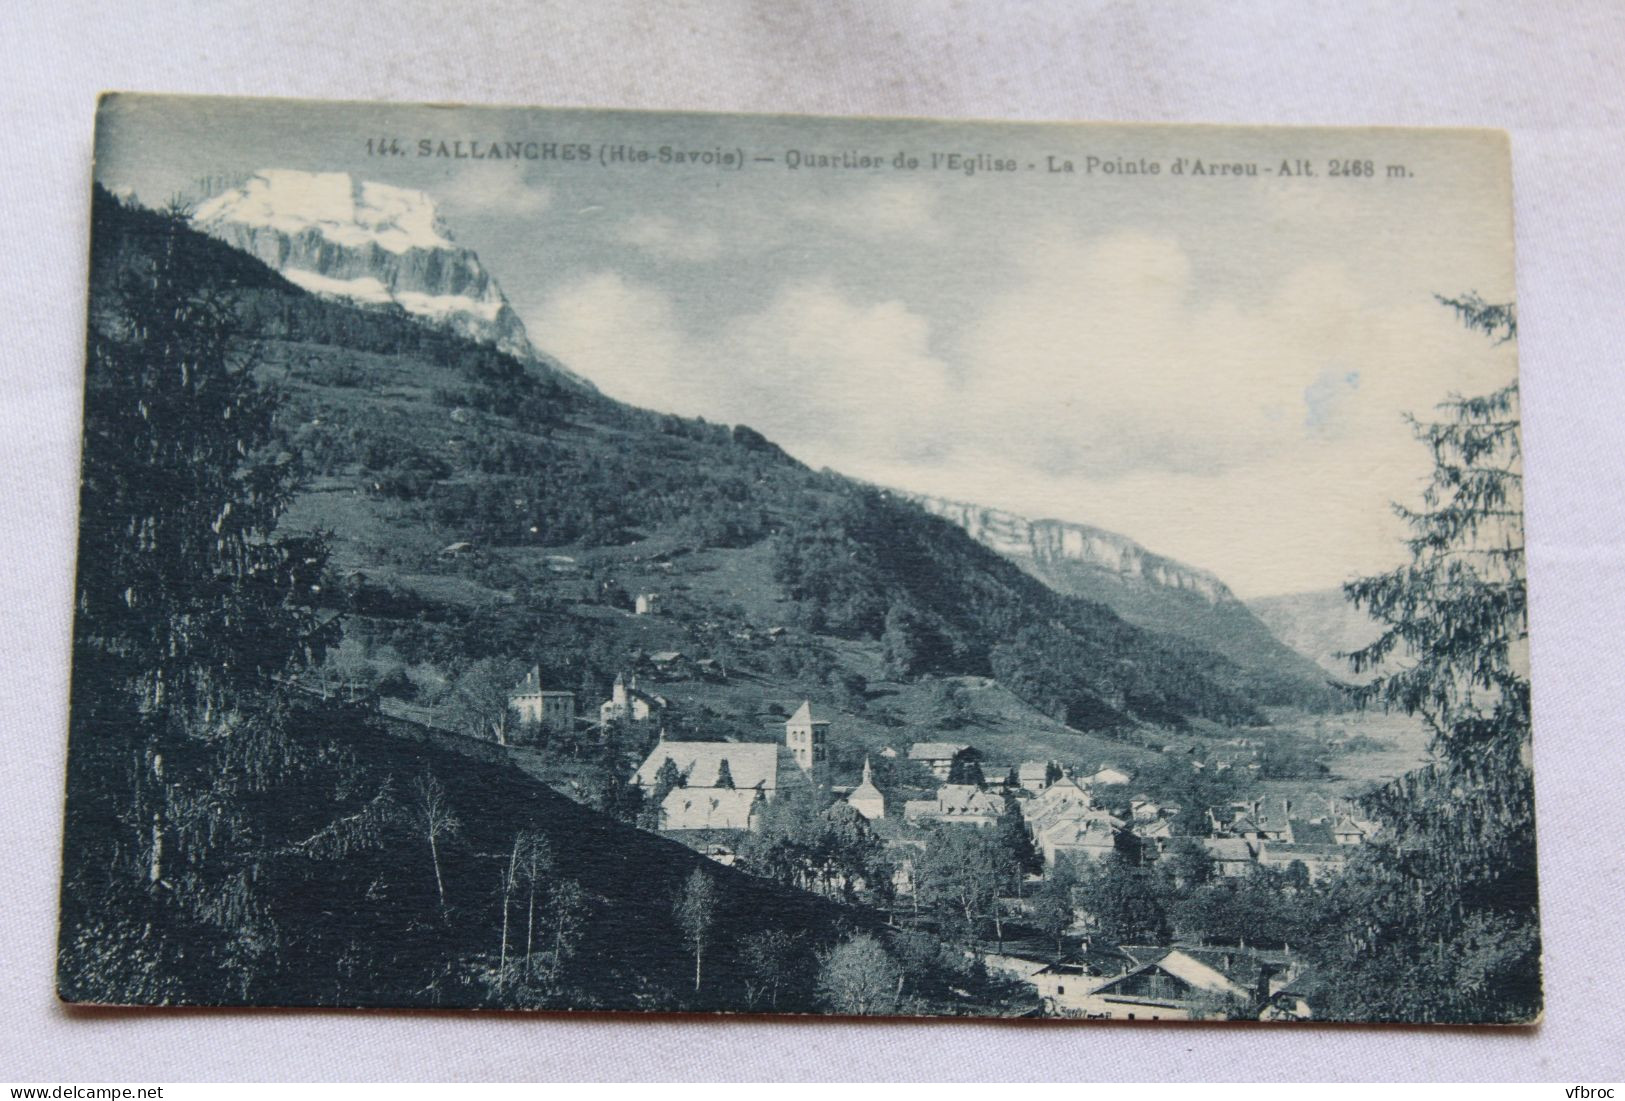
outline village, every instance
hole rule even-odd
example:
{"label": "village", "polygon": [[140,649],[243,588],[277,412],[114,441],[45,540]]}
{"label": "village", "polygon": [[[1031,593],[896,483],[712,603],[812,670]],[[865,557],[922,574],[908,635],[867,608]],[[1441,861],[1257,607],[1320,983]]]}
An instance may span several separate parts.
{"label": "village", "polygon": [[[642,808],[637,824],[722,864],[754,872],[765,832],[819,829],[871,854],[852,862],[824,852],[819,875],[797,879],[798,886],[888,910],[894,921],[931,924],[929,900],[943,895],[940,849],[954,849],[959,879],[982,875],[983,885],[948,887],[966,912],[960,938],[981,965],[1023,984],[1035,1004],[1032,1015],[1138,1020],[1229,1018],[1306,1019],[1314,1017],[1316,977],[1290,942],[1203,929],[1171,930],[1159,922],[1156,937],[1111,938],[1096,901],[1110,875],[1153,878],[1179,891],[1245,886],[1289,896],[1334,879],[1378,829],[1344,800],[1316,792],[1297,798],[1237,800],[1193,809],[1137,788],[1134,773],[1108,764],[1083,775],[1055,760],[992,761],[970,741],[913,740],[864,755],[859,777],[832,776],[832,751],[840,735],[831,719],[803,698],[771,741],[673,739],[665,728],[671,701],[623,673],[593,712],[579,715],[574,691],[549,686],[539,665],[509,692],[515,745],[588,729],[604,740],[614,731],[649,749],[626,781]],[[645,667],[669,668],[682,654],[650,654]]]}

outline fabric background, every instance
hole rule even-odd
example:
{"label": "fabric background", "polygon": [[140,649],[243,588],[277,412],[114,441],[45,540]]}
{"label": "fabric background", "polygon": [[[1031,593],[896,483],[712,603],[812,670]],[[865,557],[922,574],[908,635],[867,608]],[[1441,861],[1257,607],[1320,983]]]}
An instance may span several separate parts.
{"label": "fabric background", "polygon": [[[1619,1079],[1624,1076],[1620,907],[1625,898],[1625,801],[1618,739],[1625,714],[1619,623],[1625,622],[1625,465],[1619,444],[1625,419],[1625,5],[1614,3],[950,3],[822,2],[348,3],[335,0],[86,3],[73,0],[13,0],[0,27],[0,242],[0,511],[0,1080],[829,1078],[1026,1079]],[[1546,1022],[1534,1030],[1071,1026],[343,1013],[82,1012],[60,1008],[52,989],[82,370],[89,156],[95,94],[101,89],[613,107],[1036,119],[1500,126],[1512,131],[1515,165],[1541,852],[1548,1000]]]}

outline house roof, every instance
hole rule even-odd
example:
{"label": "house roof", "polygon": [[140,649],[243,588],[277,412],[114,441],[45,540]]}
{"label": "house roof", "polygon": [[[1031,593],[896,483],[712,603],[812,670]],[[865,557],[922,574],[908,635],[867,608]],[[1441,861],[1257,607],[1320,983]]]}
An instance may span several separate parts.
{"label": "house roof", "polygon": [[1192,995],[1204,994],[1239,997],[1248,997],[1249,991],[1221,970],[1186,950],[1177,948],[1165,950],[1121,975],[1108,980],[1094,989],[1092,993],[1107,994],[1134,977],[1151,970],[1159,971],[1175,979],[1187,987]]}
{"label": "house roof", "polygon": [[700,788],[673,788],[661,804],[661,829],[668,830],[724,829],[744,830],[749,828],[751,812],[760,795],[755,789]]}
{"label": "house roof", "polygon": [[1092,803],[1092,797],[1088,790],[1073,777],[1065,776],[1046,788],[1033,799],[1034,806],[1049,806],[1072,800],[1080,800]]}
{"label": "house roof", "polygon": [[904,806],[905,816],[945,818],[976,816],[996,816],[1003,813],[1003,800],[983,791],[973,785],[943,785],[933,798],[907,801]]}
{"label": "house roof", "polygon": [[1313,844],[1276,842],[1267,842],[1260,845],[1258,858],[1261,863],[1288,864],[1294,860],[1302,860],[1306,862],[1325,861],[1347,862],[1351,847],[1332,843],[1317,843]]}
{"label": "house roof", "polygon": [[722,760],[728,760],[730,774],[736,789],[745,790],[761,787],[767,793],[802,779],[803,775],[787,748],[775,743],[697,742],[660,741],[634,775],[633,782],[651,788],[664,762],[670,758],[687,782],[699,787],[714,784]]}
{"label": "house roof", "polygon": [[1324,821],[1312,822],[1294,818],[1291,822],[1291,836],[1294,843],[1313,845],[1334,844],[1334,839],[1331,825]]}
{"label": "house roof", "polygon": [[951,760],[972,748],[966,744],[935,742],[915,742],[909,748],[907,757],[911,760]]}
{"label": "house roof", "polygon": [[1002,800],[971,785],[950,785],[939,787],[936,801],[941,809],[939,813],[954,814],[1001,814],[1005,806]]}
{"label": "house roof", "polygon": [[1245,840],[1240,838],[1203,838],[1202,843],[1207,850],[1211,858],[1224,861],[1252,861],[1254,853],[1253,847]]}
{"label": "house roof", "polygon": [[1017,770],[1018,779],[1024,781],[1030,778],[1042,780],[1048,775],[1048,762],[1028,761],[1020,764]]}
{"label": "house roof", "polygon": [[1121,821],[1095,808],[1091,795],[1073,779],[1066,778],[1046,788],[1022,806],[1023,817],[1030,827],[1039,832],[1060,821],[1084,819],[1094,817],[1104,817],[1115,825],[1122,825]]}
{"label": "house roof", "polygon": [[1318,820],[1332,817],[1336,811],[1336,805],[1332,799],[1319,792],[1311,792],[1297,799],[1293,808],[1303,817],[1312,820]]}
{"label": "house roof", "polygon": [[1114,845],[1117,831],[1108,819],[1103,817],[1092,817],[1087,819],[1058,821],[1043,831],[1042,837],[1045,842],[1054,846],[1095,846]]}
{"label": "house roof", "polygon": [[1086,783],[1105,785],[1117,785],[1131,783],[1132,777],[1127,773],[1112,766],[1106,766],[1087,778]]}
{"label": "house roof", "polygon": [[683,659],[685,655],[679,651],[660,651],[649,655],[649,660],[657,664],[663,664]]}

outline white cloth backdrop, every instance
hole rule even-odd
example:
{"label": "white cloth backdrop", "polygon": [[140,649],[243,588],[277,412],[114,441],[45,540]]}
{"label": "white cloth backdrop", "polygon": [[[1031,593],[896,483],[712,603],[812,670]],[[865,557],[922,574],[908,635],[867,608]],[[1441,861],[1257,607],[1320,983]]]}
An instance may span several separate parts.
{"label": "white cloth backdrop", "polygon": [[[731,1078],[1464,1078],[1593,1080],[1625,1077],[1621,904],[1625,901],[1625,803],[1618,741],[1625,723],[1619,625],[1625,622],[1625,361],[1625,6],[1617,3],[1152,3],[616,2],[346,3],[339,0],[84,3],[73,0],[12,0],[0,31],[0,241],[0,510],[0,1077],[20,1081],[714,1077]],[[94,96],[100,89],[708,110],[1046,119],[1499,126],[1514,134],[1526,429],[1541,858],[1548,993],[1547,1021],[1535,1031],[1060,1027],[1011,1024],[877,1024],[353,1013],[79,1013],[56,1005],[52,984],[80,402],[88,179]]]}

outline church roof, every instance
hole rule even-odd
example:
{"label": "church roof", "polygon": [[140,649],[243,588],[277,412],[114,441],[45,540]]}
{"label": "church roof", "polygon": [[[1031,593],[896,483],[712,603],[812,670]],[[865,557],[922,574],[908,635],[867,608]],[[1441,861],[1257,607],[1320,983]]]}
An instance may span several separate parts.
{"label": "church roof", "polygon": [[633,776],[633,782],[651,788],[664,762],[670,759],[688,784],[709,786],[715,782],[722,759],[728,761],[730,774],[736,789],[747,790],[760,786],[767,793],[802,778],[802,773],[787,748],[775,743],[707,742],[660,741]]}
{"label": "church roof", "polygon": [[695,830],[710,829],[749,830],[751,813],[759,794],[753,789],[706,788],[673,788],[661,804],[661,830]]}

